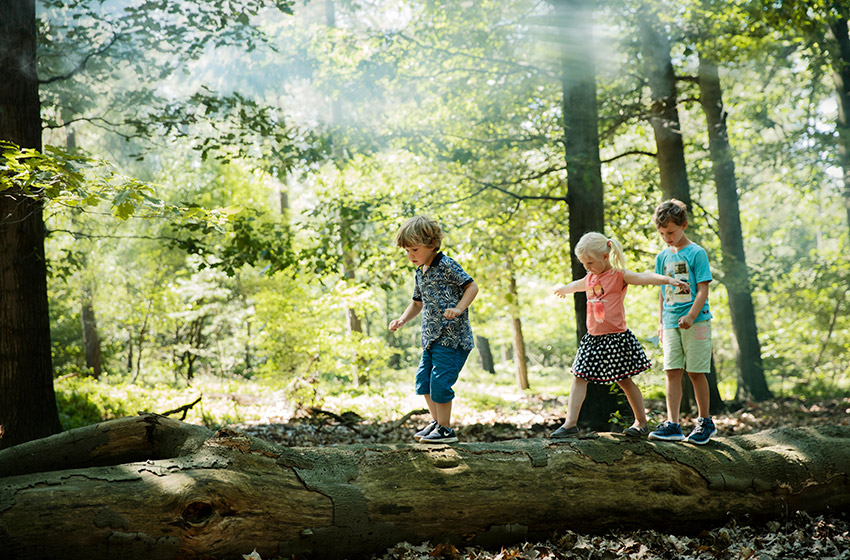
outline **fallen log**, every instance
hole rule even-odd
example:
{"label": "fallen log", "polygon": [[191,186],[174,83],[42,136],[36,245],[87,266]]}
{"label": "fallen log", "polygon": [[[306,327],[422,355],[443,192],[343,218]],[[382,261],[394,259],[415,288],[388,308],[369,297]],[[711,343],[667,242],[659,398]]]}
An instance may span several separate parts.
{"label": "fallen log", "polygon": [[382,551],[398,542],[447,541],[456,544],[505,544],[560,530],[597,531],[612,527],[657,528],[674,533],[723,524],[734,518],[760,519],[781,517],[796,510],[819,512],[850,507],[850,427],[788,428],[714,440],[706,446],[629,439],[615,433],[574,440],[527,439],[495,443],[462,443],[454,445],[356,445],[321,448],[285,448],[226,429],[215,433],[165,417],[147,414],[79,429],[0,451],[0,550],[4,559],[153,560],[183,558],[232,559],[255,550],[264,558],[297,555],[315,558],[349,558]]}

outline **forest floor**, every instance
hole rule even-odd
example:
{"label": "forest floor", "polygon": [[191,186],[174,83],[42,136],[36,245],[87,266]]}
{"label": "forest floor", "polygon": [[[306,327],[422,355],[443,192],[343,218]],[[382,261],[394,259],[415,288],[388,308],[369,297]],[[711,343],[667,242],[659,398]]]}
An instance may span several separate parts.
{"label": "forest floor", "polygon": [[[727,559],[754,560],[815,558],[850,560],[850,512],[832,512],[814,517],[804,513],[791,513],[785,518],[758,524],[737,520],[720,527],[707,527],[698,535],[676,534],[676,519],[671,519],[669,532],[643,530],[637,531],[624,530],[595,534],[577,533],[566,529],[541,542],[526,542],[495,550],[473,547],[456,548],[452,545],[432,543],[400,543],[372,560],[498,560],[521,559],[537,560],[560,559]],[[412,433],[428,421],[426,411],[414,408],[397,419],[378,421],[334,405],[297,411],[287,418],[272,417],[240,426],[243,431],[266,440],[289,446],[338,445],[356,443],[398,443],[411,440]],[[498,409],[457,411],[455,427],[461,442],[483,441],[488,442],[520,438],[544,437],[561,423],[565,403],[562,397],[548,399],[528,396],[520,406],[505,410]],[[777,427],[850,424],[850,398],[825,400],[814,402],[787,398],[774,401],[733,406],[730,412],[713,416],[721,436],[740,435]],[[646,400],[652,419],[657,420],[664,403]],[[687,433],[693,419],[684,416],[683,427]]]}

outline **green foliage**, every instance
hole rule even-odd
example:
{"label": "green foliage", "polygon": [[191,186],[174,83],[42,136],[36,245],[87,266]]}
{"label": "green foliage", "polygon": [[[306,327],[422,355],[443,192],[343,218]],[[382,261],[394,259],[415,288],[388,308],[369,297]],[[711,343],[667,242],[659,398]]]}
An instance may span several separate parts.
{"label": "green foliage", "polygon": [[[471,309],[474,332],[491,339],[500,379],[514,380],[512,319],[522,319],[533,390],[566,395],[576,344],[572,301],[555,300],[551,286],[570,280],[567,174],[563,153],[562,57],[571,30],[553,17],[546,3],[456,1],[433,3],[337,3],[336,27],[328,27],[323,4],[299,5],[294,17],[259,11],[263,3],[158,3],[116,7],[99,15],[89,3],[44,3],[39,74],[48,140],[60,144],[66,131],[98,157],[49,148],[42,154],[5,145],[0,170],[0,192],[15,187],[46,202],[55,364],[61,375],[85,369],[78,324],[81,295],[91,291],[109,375],[136,376],[136,384],[194,385],[207,375],[223,380],[257,376],[301,404],[318,404],[347,399],[369,408],[370,389],[354,382],[367,378],[376,387],[411,376],[420,352],[417,327],[390,334],[385,326],[410,303],[412,271],[391,238],[402,221],[415,213],[432,214],[445,228],[444,250],[469,270],[482,290]],[[732,2],[654,2],[672,42],[688,171],[696,207],[691,226],[719,272],[716,203],[704,124],[693,79],[698,51],[711,52],[719,61],[740,193],[741,217],[765,365],[771,385],[779,394],[819,394],[849,385],[848,233],[836,153],[836,115],[824,23],[832,14],[819,4]],[[655,141],[646,117],[650,99],[635,41],[635,2],[604,2],[599,9],[598,90],[607,233],[623,242],[631,270],[650,271],[660,244],[649,220],[660,197]],[[642,387],[647,396],[663,396],[660,350],[650,342],[656,334],[657,288],[633,287],[626,301],[628,321],[655,365]],[[735,393],[736,349],[722,277],[717,273],[710,300],[715,318],[715,356],[725,397]],[[91,416],[119,414],[81,388],[62,395]],[[505,396],[470,397],[469,407],[520,407]],[[240,417],[231,411],[194,419],[218,424]],[[349,331],[350,312],[362,320],[362,333]],[[186,26],[180,24],[180,10],[196,15]],[[99,161],[109,152],[115,167]]]}

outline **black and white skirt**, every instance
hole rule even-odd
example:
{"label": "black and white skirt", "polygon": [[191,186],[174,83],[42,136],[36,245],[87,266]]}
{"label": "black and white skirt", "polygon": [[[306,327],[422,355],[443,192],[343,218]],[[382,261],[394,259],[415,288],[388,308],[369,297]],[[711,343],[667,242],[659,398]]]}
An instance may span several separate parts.
{"label": "black and white skirt", "polygon": [[623,332],[600,335],[585,334],[581,341],[572,366],[572,371],[575,375],[592,383],[601,384],[607,384],[628,378],[638,374],[650,368],[651,363],[639,341],[629,329]]}

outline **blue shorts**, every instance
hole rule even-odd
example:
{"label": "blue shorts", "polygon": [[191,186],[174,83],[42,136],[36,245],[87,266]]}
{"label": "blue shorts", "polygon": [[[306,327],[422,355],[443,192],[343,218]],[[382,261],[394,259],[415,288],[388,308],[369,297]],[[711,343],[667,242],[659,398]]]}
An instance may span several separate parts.
{"label": "blue shorts", "polygon": [[434,343],[430,348],[423,350],[415,381],[416,395],[430,395],[432,400],[436,403],[446,403],[452,401],[454,394],[452,387],[456,382],[470,351],[460,348],[451,348]]}

